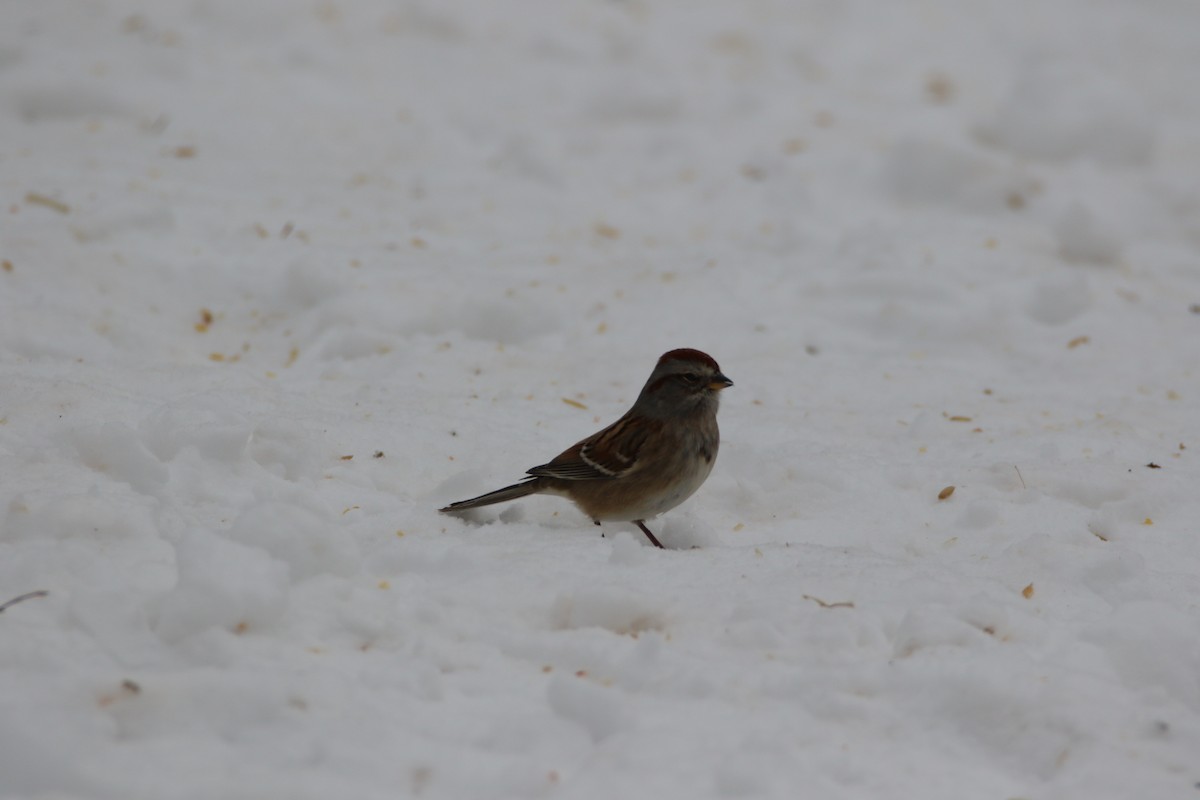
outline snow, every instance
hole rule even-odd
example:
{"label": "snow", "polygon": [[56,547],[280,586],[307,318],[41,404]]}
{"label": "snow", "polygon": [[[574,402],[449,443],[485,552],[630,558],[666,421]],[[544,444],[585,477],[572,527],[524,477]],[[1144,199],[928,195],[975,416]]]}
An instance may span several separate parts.
{"label": "snow", "polygon": [[[1182,1],[600,2],[111,0],[7,3],[0,14],[0,602],[45,589],[0,611],[0,796],[118,798],[484,797],[1180,798],[1200,791],[1200,481],[1197,402],[1200,394],[1200,4]],[[686,504],[650,524],[669,549],[654,551],[631,525],[594,526],[560,498],[534,497],[455,519],[436,508],[507,483],[625,411],[660,353],[681,345],[711,352],[736,385],[723,394],[721,453],[709,482]]]}

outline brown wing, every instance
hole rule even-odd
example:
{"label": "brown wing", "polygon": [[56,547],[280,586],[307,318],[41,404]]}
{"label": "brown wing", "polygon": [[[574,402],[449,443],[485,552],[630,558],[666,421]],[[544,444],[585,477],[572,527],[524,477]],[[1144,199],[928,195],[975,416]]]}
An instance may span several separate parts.
{"label": "brown wing", "polygon": [[610,480],[623,477],[636,468],[638,453],[649,433],[645,419],[633,425],[630,417],[624,417],[613,424],[590,437],[572,446],[548,463],[528,470],[528,474],[541,477],[550,477],[568,480]]}

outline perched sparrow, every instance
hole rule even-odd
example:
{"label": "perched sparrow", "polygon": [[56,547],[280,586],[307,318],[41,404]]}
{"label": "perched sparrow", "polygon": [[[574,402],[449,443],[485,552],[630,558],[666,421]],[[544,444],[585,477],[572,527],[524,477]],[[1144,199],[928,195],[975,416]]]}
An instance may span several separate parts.
{"label": "perched sparrow", "polygon": [[656,548],[663,546],[643,522],[673,508],[691,496],[710,474],[719,448],[719,432],[716,418],[719,391],[733,385],[710,356],[695,349],[679,349],[663,354],[631,409],[615,423],[570,447],[548,463],[528,470],[525,481],[474,498],[454,503],[439,511],[453,512],[504,502],[537,493],[556,494],[570,499],[599,526],[602,520],[633,521]]}

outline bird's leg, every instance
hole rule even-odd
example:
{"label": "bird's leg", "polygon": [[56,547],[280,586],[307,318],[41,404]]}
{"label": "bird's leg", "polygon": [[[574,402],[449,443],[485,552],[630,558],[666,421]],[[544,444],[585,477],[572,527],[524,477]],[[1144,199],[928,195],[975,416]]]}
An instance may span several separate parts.
{"label": "bird's leg", "polygon": [[[597,526],[601,526],[601,521],[597,519],[598,520],[593,520],[594,524]],[[602,530],[601,534],[602,538],[606,538],[605,534],[606,533]]]}
{"label": "bird's leg", "polygon": [[634,523],[638,526],[653,545],[660,549],[665,549],[664,547],[650,530],[646,526],[643,520],[635,520]]}

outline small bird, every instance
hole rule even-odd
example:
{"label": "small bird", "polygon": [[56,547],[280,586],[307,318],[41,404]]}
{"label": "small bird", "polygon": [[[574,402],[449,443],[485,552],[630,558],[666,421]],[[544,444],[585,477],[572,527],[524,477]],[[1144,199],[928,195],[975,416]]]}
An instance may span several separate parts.
{"label": "small bird", "polygon": [[598,525],[603,521],[633,521],[656,548],[664,547],[644,522],[679,505],[701,486],[712,470],[719,446],[718,392],[733,385],[710,355],[688,348],[669,351],[661,357],[631,409],[615,423],[573,445],[546,464],[527,470],[529,477],[522,482],[441,508],[441,512],[456,512],[507,501],[538,493],[567,497]]}

